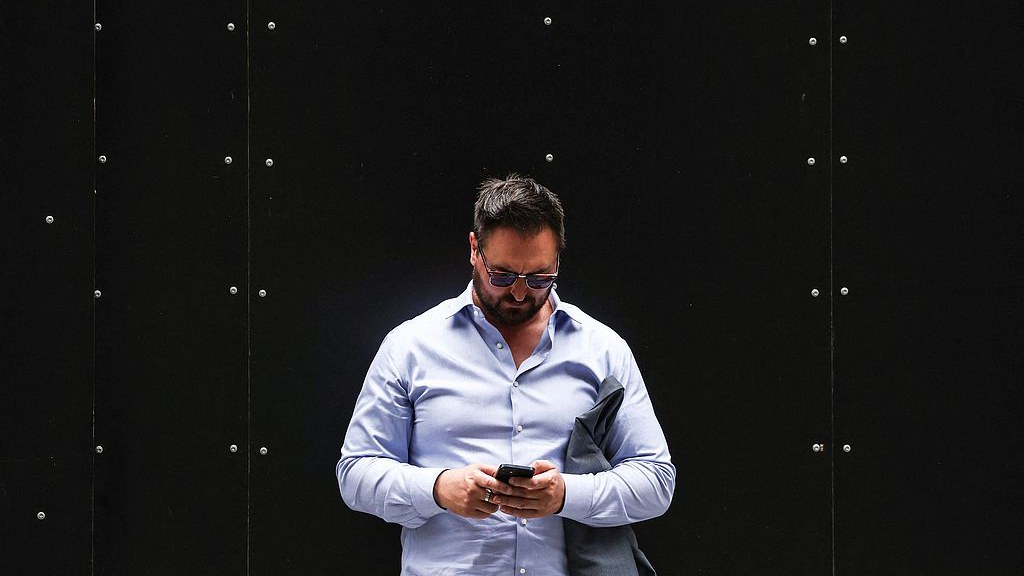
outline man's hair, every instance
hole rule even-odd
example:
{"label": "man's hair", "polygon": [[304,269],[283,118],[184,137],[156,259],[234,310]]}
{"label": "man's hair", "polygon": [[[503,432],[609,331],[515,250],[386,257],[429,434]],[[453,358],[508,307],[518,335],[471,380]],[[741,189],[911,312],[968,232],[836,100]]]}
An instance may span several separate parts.
{"label": "man's hair", "polygon": [[531,178],[512,173],[503,180],[492,178],[484,180],[480,185],[474,211],[474,230],[479,244],[484,245],[490,232],[499,227],[508,227],[524,235],[531,236],[541,232],[544,227],[550,227],[557,239],[559,253],[565,248],[564,211],[557,195]]}

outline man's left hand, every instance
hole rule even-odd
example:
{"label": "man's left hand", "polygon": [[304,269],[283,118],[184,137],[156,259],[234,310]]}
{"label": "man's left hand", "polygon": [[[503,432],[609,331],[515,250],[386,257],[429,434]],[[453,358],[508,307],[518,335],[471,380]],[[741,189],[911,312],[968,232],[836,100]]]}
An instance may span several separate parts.
{"label": "man's left hand", "polygon": [[509,479],[509,484],[521,489],[516,491],[516,495],[495,494],[490,502],[500,505],[500,511],[517,517],[528,518],[539,518],[560,512],[564,504],[565,492],[565,485],[561,475],[553,463],[545,460],[536,460],[529,465],[534,468],[535,472],[533,478],[523,478],[513,477]]}

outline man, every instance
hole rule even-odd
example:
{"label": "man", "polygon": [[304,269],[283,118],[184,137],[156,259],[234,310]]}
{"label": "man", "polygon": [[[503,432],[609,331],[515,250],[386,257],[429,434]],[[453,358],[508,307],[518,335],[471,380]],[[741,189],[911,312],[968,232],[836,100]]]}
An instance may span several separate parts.
{"label": "man", "polygon": [[[609,328],[557,297],[554,289],[564,242],[564,212],[557,196],[531,179],[512,175],[505,180],[488,179],[481,186],[475,206],[474,231],[469,233],[471,283],[461,295],[442,303],[389,332],[371,365],[358,398],[336,470],[342,497],[350,507],[402,525],[403,575],[568,574],[562,518],[593,526],[618,526],[662,515],[671,503],[676,471],[634,358],[627,344]],[[601,382],[611,375],[624,386],[623,402],[608,434],[610,471],[586,475],[560,474],[575,417],[595,407]],[[536,469],[533,478],[512,478],[507,485],[494,477],[500,463],[526,464]]]}

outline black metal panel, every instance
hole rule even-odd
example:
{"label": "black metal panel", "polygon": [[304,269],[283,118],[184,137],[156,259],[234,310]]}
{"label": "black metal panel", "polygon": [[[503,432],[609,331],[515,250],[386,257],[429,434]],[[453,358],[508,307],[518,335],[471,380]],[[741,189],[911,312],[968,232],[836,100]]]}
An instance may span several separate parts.
{"label": "black metal panel", "polygon": [[1006,574],[1019,572],[1024,559],[1022,509],[1024,461],[1010,445],[1021,437],[1024,370],[1020,311],[1024,302],[1024,182],[1019,171],[1024,139],[1024,111],[1020,96],[1024,80],[1020,55],[1024,11],[1018,1],[967,5],[843,3],[837,14],[834,43],[836,155],[848,155],[849,163],[835,166],[835,286],[850,289],[846,297],[833,292],[836,313],[837,445],[850,444],[850,453],[836,452],[837,510],[836,573]]}
{"label": "black metal panel", "polygon": [[97,153],[107,160],[97,164],[97,287],[103,294],[96,302],[96,443],[105,449],[96,458],[95,515],[95,566],[97,573],[244,573],[246,568],[247,411],[246,254],[246,6],[244,1],[158,4],[129,2],[101,3],[96,17],[103,27],[97,39]]}
{"label": "black metal panel", "polygon": [[585,46],[589,63],[610,63],[615,74],[590,85],[588,93],[611,101],[595,110],[578,145],[587,159],[571,172],[576,192],[570,207],[578,249],[565,259],[573,265],[572,299],[614,327],[632,344],[666,431],[678,470],[676,501],[667,516],[638,526],[638,536],[663,573],[822,574],[830,570],[830,464],[826,454],[812,452],[812,444],[829,442],[828,301],[811,293],[828,294],[828,46],[808,41],[828,34],[828,7],[806,1],[782,5],[712,4],[610,11],[595,18]]}
{"label": "black metal panel", "polygon": [[88,570],[90,551],[91,432],[93,285],[92,80],[92,3],[0,3],[0,291],[0,574],[52,574]]}
{"label": "black metal panel", "polygon": [[468,279],[466,238],[475,186],[482,177],[517,170],[534,175],[563,195],[569,215],[569,245],[560,292],[624,334],[638,355],[680,469],[679,499],[667,516],[639,527],[644,549],[664,573],[688,571],[823,573],[830,567],[830,461],[810,450],[813,442],[827,443],[829,434],[828,301],[810,296],[812,287],[828,293],[828,162],[807,166],[808,156],[828,157],[828,46],[810,47],[807,38],[827,36],[828,8],[806,2],[760,9],[712,4],[698,7],[562,6],[551,9],[464,3],[413,7],[397,4],[295,6],[256,2],[252,28],[253,273],[250,294],[265,288],[266,298],[252,297],[252,449],[267,446],[267,456],[253,456],[251,568],[255,573],[397,571],[399,553],[394,528],[343,507],[331,472],[368,362],[388,329],[462,289]]}

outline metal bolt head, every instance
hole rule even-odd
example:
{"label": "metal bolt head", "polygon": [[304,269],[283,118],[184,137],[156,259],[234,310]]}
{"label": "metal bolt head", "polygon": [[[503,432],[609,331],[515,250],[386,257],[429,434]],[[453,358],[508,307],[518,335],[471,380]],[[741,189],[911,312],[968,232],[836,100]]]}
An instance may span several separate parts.
{"label": "metal bolt head", "polygon": [[98,159],[100,163],[106,163],[107,159],[108,158],[104,155],[100,155]]}
{"label": "metal bolt head", "polygon": [[273,159],[269,158],[267,159],[266,159],[265,163],[267,167],[272,167],[274,163]]}
{"label": "metal bolt head", "polygon": [[227,26],[227,30],[230,31],[234,31],[235,29],[235,25],[232,23],[228,23]]}
{"label": "metal bolt head", "polygon": [[818,43],[817,42],[816,38],[812,37],[810,38],[809,38],[808,42],[810,46],[814,46]]}
{"label": "metal bolt head", "polygon": [[229,451],[232,453],[236,453],[238,449],[237,445],[233,444],[229,446]]}
{"label": "metal bolt head", "polygon": [[229,289],[230,294],[237,294],[238,290],[237,287],[233,286],[232,285]]}
{"label": "metal bolt head", "polygon": [[553,156],[554,155],[549,153],[549,154],[546,155],[545,158],[547,162],[552,162],[554,158]]}
{"label": "metal bolt head", "polygon": [[847,453],[849,453],[850,452],[852,448],[849,444],[845,444],[843,447],[843,451]]}
{"label": "metal bolt head", "polygon": [[99,446],[96,446],[95,450],[97,454],[102,454],[104,449],[103,448],[101,445],[97,445]]}
{"label": "metal bolt head", "polygon": [[37,513],[37,518],[40,520],[44,520],[46,516],[45,512],[41,511]]}
{"label": "metal bolt head", "polygon": [[815,159],[812,157],[807,159],[807,164],[813,166],[815,163]]}
{"label": "metal bolt head", "polygon": [[233,161],[232,157],[228,156],[227,155],[224,159],[224,163],[227,164],[231,164]]}
{"label": "metal bolt head", "polygon": [[276,28],[276,24],[272,21],[270,22],[268,22],[267,26],[269,30],[275,30]]}
{"label": "metal bolt head", "polygon": [[258,450],[261,455],[265,455],[268,453],[268,449],[266,447],[262,447]]}
{"label": "metal bolt head", "polygon": [[818,297],[820,293],[818,289],[816,288],[815,288],[811,290],[811,293],[812,297]]}
{"label": "metal bolt head", "polygon": [[95,25],[95,29],[96,31],[100,31],[102,30],[102,26],[101,24],[97,22]]}
{"label": "metal bolt head", "polygon": [[813,444],[811,449],[815,452],[821,452],[823,448],[824,447],[820,444]]}
{"label": "metal bolt head", "polygon": [[845,164],[849,161],[848,160],[847,156],[844,155],[839,158],[840,163]]}
{"label": "metal bolt head", "polygon": [[550,26],[552,23],[552,19],[549,17],[545,17],[544,20],[543,19],[545,25]]}
{"label": "metal bolt head", "polygon": [[101,291],[99,290],[95,290],[94,293],[94,297],[96,298],[100,298],[101,296]]}
{"label": "metal bolt head", "polygon": [[841,295],[846,296],[844,295],[848,295],[849,291],[850,290],[846,287],[842,287],[840,290]]}
{"label": "metal bolt head", "polygon": [[54,219],[52,215],[47,215],[45,218],[45,222],[48,224],[52,224],[54,221]]}
{"label": "metal bolt head", "polygon": [[264,289],[260,289],[258,293],[260,297],[266,297],[267,293],[268,292]]}
{"label": "metal bolt head", "polygon": [[844,34],[843,36],[840,36],[839,41],[842,44],[846,44],[848,39],[847,38]]}

